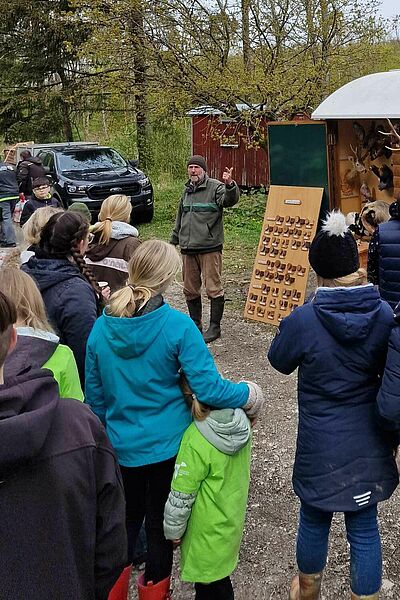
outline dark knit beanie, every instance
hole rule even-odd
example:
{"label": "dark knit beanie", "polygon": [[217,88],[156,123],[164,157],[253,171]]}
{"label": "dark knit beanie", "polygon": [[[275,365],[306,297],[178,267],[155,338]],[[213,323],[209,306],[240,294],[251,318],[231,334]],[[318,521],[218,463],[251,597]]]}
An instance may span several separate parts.
{"label": "dark knit beanie", "polygon": [[90,224],[92,220],[92,216],[89,209],[85,203],[81,202],[74,202],[68,207],[68,211],[78,213],[87,220]]}
{"label": "dark knit beanie", "polygon": [[334,211],[329,214],[324,222],[321,230],[314,239],[310,246],[309,255],[309,262],[317,275],[325,279],[333,279],[342,277],[348,275],[357,271],[360,267],[359,258],[356,241],[348,229],[344,215],[339,211]]}
{"label": "dark knit beanie", "polygon": [[43,186],[50,186],[50,182],[48,178],[46,177],[39,177],[32,180],[32,189],[34,189]]}
{"label": "dark knit beanie", "polygon": [[187,166],[192,165],[196,165],[200,167],[206,172],[207,172],[207,165],[205,159],[200,155],[194,155],[188,160],[187,165]]}

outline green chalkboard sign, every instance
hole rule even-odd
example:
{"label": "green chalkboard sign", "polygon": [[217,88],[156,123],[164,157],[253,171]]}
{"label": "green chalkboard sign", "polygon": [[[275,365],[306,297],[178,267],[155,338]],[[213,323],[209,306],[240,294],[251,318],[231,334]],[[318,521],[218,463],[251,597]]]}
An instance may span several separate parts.
{"label": "green chalkboard sign", "polygon": [[270,185],[277,185],[309,187],[323,187],[324,191],[321,208],[321,217],[329,210],[329,195],[326,128],[324,124],[292,123],[288,124],[268,124],[269,161],[270,169]]}

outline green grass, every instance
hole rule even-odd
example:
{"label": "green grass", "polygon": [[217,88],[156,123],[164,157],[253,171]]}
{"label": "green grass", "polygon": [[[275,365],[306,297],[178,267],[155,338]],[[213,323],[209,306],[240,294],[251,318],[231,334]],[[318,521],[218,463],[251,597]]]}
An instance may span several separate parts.
{"label": "green grass", "polygon": [[[264,194],[256,194],[252,195],[242,195],[240,201],[235,207],[224,210],[225,235],[224,254],[224,273],[225,277],[234,276],[245,277],[249,276],[253,265],[256,249],[258,243],[264,215],[266,198]],[[169,181],[155,185],[155,212],[153,221],[148,224],[139,225],[140,233],[142,239],[156,238],[165,240],[169,239],[174,223],[177,209],[184,185],[184,180],[180,181]]]}

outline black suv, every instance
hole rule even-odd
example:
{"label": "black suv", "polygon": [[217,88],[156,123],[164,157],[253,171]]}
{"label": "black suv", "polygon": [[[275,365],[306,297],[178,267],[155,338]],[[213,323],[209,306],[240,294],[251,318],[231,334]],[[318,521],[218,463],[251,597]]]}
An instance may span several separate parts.
{"label": "black suv", "polygon": [[92,144],[85,145],[81,143],[75,145],[71,144],[50,144],[45,147],[41,147],[39,152],[35,152],[42,160],[43,165],[53,181],[54,195],[59,198],[65,208],[77,201],[84,202],[92,214],[93,222],[96,220],[103,200],[113,194],[124,194],[130,197],[132,206],[131,222],[148,222],[152,220],[154,208],[152,184],[147,176],[137,168],[137,161],[127,161],[117,152],[109,147]]}

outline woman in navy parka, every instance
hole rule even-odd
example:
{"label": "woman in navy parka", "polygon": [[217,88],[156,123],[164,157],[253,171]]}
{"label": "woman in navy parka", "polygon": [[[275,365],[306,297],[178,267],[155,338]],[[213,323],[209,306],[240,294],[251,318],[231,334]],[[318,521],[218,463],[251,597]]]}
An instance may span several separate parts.
{"label": "woman in navy parka", "polygon": [[330,214],[311,245],[309,260],[318,277],[318,288],[312,300],[296,310],[283,321],[270,349],[268,357],[273,367],[286,375],[299,368],[298,381],[299,424],[293,482],[295,492],[301,500],[300,517],[297,541],[297,559],[299,574],[292,582],[290,599],[319,599],[323,568],[326,564],[329,532],[333,512],[344,512],[350,553],[352,598],[378,599],[381,582],[382,557],[377,518],[377,503],[390,497],[399,482],[393,454],[394,442],[391,434],[380,428],[376,408],[376,399],[384,366],[393,317],[390,307],[380,299],[378,291],[370,284],[366,284],[366,273],[360,269],[356,243],[346,225],[344,215],[336,212]]}

